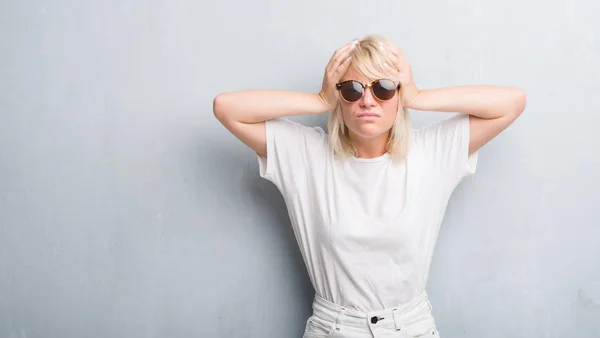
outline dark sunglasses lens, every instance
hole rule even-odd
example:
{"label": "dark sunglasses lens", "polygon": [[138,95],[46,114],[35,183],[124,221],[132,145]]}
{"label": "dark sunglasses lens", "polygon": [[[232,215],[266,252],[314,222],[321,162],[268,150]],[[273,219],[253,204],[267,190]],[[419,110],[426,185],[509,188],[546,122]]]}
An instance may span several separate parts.
{"label": "dark sunglasses lens", "polygon": [[372,89],[373,89],[373,93],[378,99],[383,100],[388,100],[394,97],[396,90],[396,86],[393,81],[389,80],[382,79],[374,83]]}
{"label": "dark sunglasses lens", "polygon": [[363,91],[363,87],[358,83],[354,81],[350,82],[347,82],[343,83],[340,89],[340,92],[342,96],[346,101],[353,102],[357,101],[362,97]]}

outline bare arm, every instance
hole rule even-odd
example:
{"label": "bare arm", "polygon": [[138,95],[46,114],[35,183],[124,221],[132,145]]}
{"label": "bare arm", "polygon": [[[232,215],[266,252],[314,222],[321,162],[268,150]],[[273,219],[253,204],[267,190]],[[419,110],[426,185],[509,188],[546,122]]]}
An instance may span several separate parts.
{"label": "bare arm", "polygon": [[261,155],[267,157],[266,144],[265,121],[281,117],[300,115],[319,114],[328,111],[329,107],[325,101],[318,94],[273,90],[248,90],[236,92],[228,92],[220,94],[214,99],[213,110],[216,117],[227,129],[245,144]]}
{"label": "bare arm", "polygon": [[397,46],[389,45],[381,48],[389,50],[388,56],[394,65],[389,67],[398,74],[398,79],[401,84],[401,93],[404,107],[412,109],[426,111],[452,112],[469,114],[470,126],[469,154],[473,153],[498,135],[517,119],[525,108],[526,102],[525,92],[519,88],[494,86],[460,86],[428,90],[419,90],[414,83],[410,66],[403,53]]}
{"label": "bare arm", "polygon": [[462,86],[428,90],[421,90],[407,106],[412,109],[429,111],[456,112],[470,115],[470,131],[469,154],[474,152],[498,135],[517,119],[524,109],[526,104],[526,93],[520,89],[512,87],[480,86]]}
{"label": "bare arm", "polygon": [[409,105],[410,108],[418,110],[448,112],[458,112],[473,115],[480,118],[491,119],[501,117],[508,114],[516,114],[524,109],[525,99],[525,94],[521,89],[510,87],[484,86],[458,86],[445,88],[426,90],[420,90],[414,99]]}
{"label": "bare arm", "polygon": [[354,47],[355,43],[349,43],[336,50],[326,68],[321,91],[317,94],[275,90],[250,90],[222,93],[215,98],[213,104],[213,110],[216,117],[230,132],[260,155],[266,157],[267,155],[265,121],[281,117],[317,114],[329,111],[336,106],[338,99],[335,85],[347,70],[350,64],[350,53]]}

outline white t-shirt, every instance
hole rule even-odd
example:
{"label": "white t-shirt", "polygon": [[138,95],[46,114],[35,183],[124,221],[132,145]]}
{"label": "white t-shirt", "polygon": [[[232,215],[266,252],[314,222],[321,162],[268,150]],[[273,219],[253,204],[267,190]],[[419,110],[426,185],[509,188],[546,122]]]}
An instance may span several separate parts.
{"label": "white t-shirt", "polygon": [[321,127],[309,127],[283,118],[266,121],[267,158],[258,155],[260,176],[274,183],[284,197],[296,239],[316,293],[325,299],[348,308],[366,312],[387,308],[406,303],[425,291],[433,252],[448,201],[455,188],[464,177],[476,172],[477,152],[468,157],[469,139],[469,115],[457,114],[440,122],[412,130],[408,156],[405,162],[396,163],[386,154],[377,158],[367,159],[352,157],[342,161],[335,159],[328,143],[328,135]]}

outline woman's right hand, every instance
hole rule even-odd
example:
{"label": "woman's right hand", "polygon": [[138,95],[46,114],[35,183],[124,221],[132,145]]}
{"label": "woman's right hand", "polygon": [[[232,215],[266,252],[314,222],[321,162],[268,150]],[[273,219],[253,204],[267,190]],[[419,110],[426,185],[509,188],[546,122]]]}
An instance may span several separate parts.
{"label": "woman's right hand", "polygon": [[351,53],[359,41],[356,40],[343,46],[335,51],[326,67],[321,90],[319,95],[325,104],[329,107],[330,111],[336,108],[339,97],[335,86],[346,72],[351,64]]}
{"label": "woman's right hand", "polygon": [[265,121],[282,117],[303,115],[320,114],[335,109],[338,99],[337,91],[335,87],[350,65],[349,57],[353,47],[353,43],[349,43],[336,51],[327,66],[321,92],[317,95],[312,93],[276,90],[243,90],[235,92],[228,92],[217,95],[213,102],[213,110],[216,118],[235,136],[261,156],[267,157],[266,125]]}

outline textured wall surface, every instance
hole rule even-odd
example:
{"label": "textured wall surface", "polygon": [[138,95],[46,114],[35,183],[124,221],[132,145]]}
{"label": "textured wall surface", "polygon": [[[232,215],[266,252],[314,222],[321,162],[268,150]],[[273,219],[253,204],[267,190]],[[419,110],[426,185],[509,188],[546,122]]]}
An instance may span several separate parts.
{"label": "textured wall surface", "polygon": [[[375,32],[390,37],[405,51],[418,85],[424,89],[455,85],[488,84],[521,86],[528,94],[527,110],[515,124],[481,150],[477,173],[459,185],[449,205],[432,266],[428,290],[443,338],[600,337],[600,150],[600,100],[600,4],[597,0],[525,1],[313,1],[126,1],[25,0],[0,2],[0,338],[63,337],[301,337],[314,295],[293,236],[283,201],[275,187],[259,177],[255,155],[224,129],[212,115],[212,100],[219,92],[252,88],[265,88],[317,92],[320,88],[324,68],[334,50],[354,38]],[[448,116],[443,113],[411,112],[415,126]],[[308,124],[325,124],[326,115],[298,119]]]}

